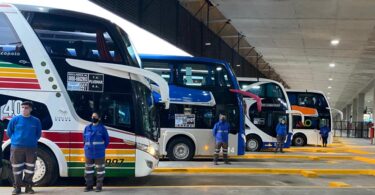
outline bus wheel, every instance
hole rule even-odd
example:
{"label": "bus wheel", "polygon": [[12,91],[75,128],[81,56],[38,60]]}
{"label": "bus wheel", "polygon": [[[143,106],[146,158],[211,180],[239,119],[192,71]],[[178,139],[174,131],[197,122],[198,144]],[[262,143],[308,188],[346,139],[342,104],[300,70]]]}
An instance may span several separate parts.
{"label": "bus wheel", "polygon": [[37,152],[37,159],[35,165],[35,170],[33,178],[33,182],[38,186],[45,186],[52,185],[57,181],[59,173],[58,171],[59,169],[55,157],[49,150],[44,147],[39,146]]}
{"label": "bus wheel", "polygon": [[189,139],[182,137],[178,137],[180,138],[176,138],[171,141],[168,148],[167,153],[168,158],[173,161],[187,161],[192,160],[195,152],[195,148],[193,143]]}
{"label": "bus wheel", "polygon": [[307,138],[302,134],[297,134],[293,136],[293,145],[296,146],[305,146],[307,143]]}
{"label": "bus wheel", "polygon": [[262,142],[261,139],[255,136],[249,136],[247,137],[246,146],[246,150],[248,151],[255,152],[260,151],[262,146]]}

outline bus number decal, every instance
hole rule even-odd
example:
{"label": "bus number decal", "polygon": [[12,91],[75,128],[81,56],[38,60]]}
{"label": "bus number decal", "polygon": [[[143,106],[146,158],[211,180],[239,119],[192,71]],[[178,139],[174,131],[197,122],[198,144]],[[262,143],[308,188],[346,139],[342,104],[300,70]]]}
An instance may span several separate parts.
{"label": "bus number decal", "polygon": [[21,113],[21,107],[22,101],[20,100],[8,100],[8,102],[6,104],[2,105],[0,109],[1,109],[0,118],[10,118],[16,115],[22,114]]}
{"label": "bus number decal", "polygon": [[125,164],[125,159],[106,159],[105,162],[107,166],[113,166],[117,167],[122,166]]}

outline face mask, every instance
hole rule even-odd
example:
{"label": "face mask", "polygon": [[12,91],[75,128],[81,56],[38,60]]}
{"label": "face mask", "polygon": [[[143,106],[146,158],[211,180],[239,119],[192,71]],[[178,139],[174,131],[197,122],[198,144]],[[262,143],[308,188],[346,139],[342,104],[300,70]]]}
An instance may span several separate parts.
{"label": "face mask", "polygon": [[91,121],[94,123],[96,123],[100,120],[96,118],[92,118]]}

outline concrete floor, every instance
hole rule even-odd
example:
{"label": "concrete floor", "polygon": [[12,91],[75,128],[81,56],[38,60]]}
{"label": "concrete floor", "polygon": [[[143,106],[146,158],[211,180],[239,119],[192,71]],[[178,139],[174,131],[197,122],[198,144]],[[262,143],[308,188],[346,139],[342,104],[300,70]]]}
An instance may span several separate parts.
{"label": "concrete floor", "polygon": [[[101,194],[151,194],[155,195],[164,194],[250,194],[254,195],[261,194],[273,195],[276,194],[294,195],[311,194],[344,195],[361,194],[359,195],[375,194],[375,176],[365,175],[320,175],[316,178],[308,178],[301,175],[279,174],[210,174],[206,173],[192,174],[176,173],[171,172],[167,173],[154,173],[150,176],[143,178],[106,178],[104,191]],[[341,144],[336,144],[325,150],[330,150],[329,154],[325,151],[316,151],[310,147],[304,148],[302,152],[297,148],[285,154],[277,154],[288,156],[288,158],[277,156],[270,158],[260,158],[262,155],[275,155],[271,152],[254,153],[248,154],[258,156],[259,158],[243,159],[233,159],[232,165],[222,165],[216,166],[212,165],[211,159],[201,159],[190,162],[176,162],[164,161],[160,162],[160,167],[164,168],[199,167],[203,167],[210,168],[215,167],[268,168],[281,169],[285,168],[310,169],[375,169],[375,163],[352,160],[322,159],[318,160],[293,158],[293,155],[304,156],[313,156],[317,157],[326,156],[357,156],[372,159],[375,153],[375,146],[369,145],[369,140],[355,139],[341,139]],[[83,178],[61,178],[58,182],[55,187],[46,187],[36,188],[37,194],[90,194],[95,193],[82,193],[84,183]],[[330,188],[330,182],[342,182],[350,186],[346,188]],[[13,188],[7,187],[0,187],[0,194],[9,194]],[[347,148],[356,150],[357,151],[346,150]],[[309,148],[313,151],[308,152]]]}

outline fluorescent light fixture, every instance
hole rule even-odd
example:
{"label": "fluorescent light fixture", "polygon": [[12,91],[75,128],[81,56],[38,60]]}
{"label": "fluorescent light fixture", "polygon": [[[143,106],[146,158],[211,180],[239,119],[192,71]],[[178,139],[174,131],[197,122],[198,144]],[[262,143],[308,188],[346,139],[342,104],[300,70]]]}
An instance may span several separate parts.
{"label": "fluorescent light fixture", "polygon": [[336,66],[335,63],[330,63],[329,66],[330,67],[332,68]]}
{"label": "fluorescent light fixture", "polygon": [[129,36],[136,49],[139,54],[171,55],[186,56],[192,56],[192,55],[175,46],[155,35],[147,31],[111,12],[87,0],[66,0],[62,1],[50,0],[0,0],[0,2],[5,3],[21,4],[38,6],[43,7],[56,8],[80,12],[100,17],[105,18],[116,24],[124,30]]}
{"label": "fluorescent light fixture", "polygon": [[238,64],[235,66],[239,67],[242,65]]}
{"label": "fluorescent light fixture", "polygon": [[210,42],[206,42],[205,45],[206,46],[211,46],[211,43]]}
{"label": "fluorescent light fixture", "polygon": [[329,81],[332,81],[333,79],[334,78],[329,78]]}
{"label": "fluorescent light fixture", "polygon": [[333,87],[329,86],[328,85],[328,89],[331,89]]}
{"label": "fluorescent light fixture", "polygon": [[338,39],[335,39],[331,40],[331,45],[335,46],[339,44],[340,42],[340,40]]}
{"label": "fluorescent light fixture", "polygon": [[221,71],[222,69],[222,67],[217,67],[216,69],[217,71]]}
{"label": "fluorescent light fixture", "polygon": [[256,89],[260,89],[260,86],[258,85],[254,85],[256,86],[252,86],[251,88]]}

